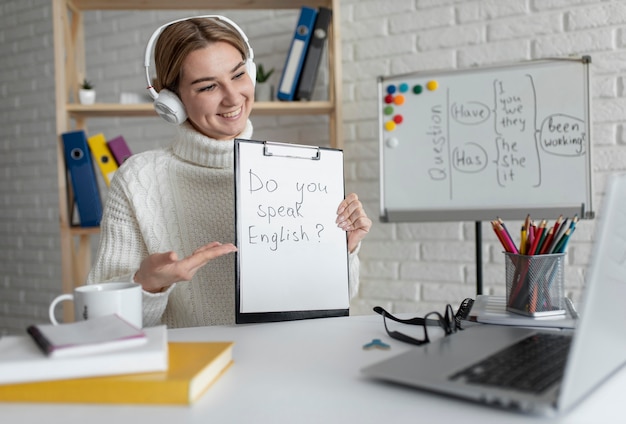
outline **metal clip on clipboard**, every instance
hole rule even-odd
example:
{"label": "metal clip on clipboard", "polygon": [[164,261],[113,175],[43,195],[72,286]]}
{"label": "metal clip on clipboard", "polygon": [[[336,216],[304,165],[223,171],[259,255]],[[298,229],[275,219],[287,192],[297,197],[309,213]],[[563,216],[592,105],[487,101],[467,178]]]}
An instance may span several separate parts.
{"label": "metal clip on clipboard", "polygon": [[292,158],[297,158],[315,160],[320,160],[321,156],[321,152],[319,147],[294,144],[280,143],[268,141],[264,141],[263,156],[272,156]]}

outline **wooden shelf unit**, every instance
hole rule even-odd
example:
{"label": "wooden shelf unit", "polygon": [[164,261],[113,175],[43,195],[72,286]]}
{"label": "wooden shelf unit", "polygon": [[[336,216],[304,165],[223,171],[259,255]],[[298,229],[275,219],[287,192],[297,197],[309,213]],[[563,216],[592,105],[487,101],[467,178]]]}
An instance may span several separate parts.
{"label": "wooden shelf unit", "polygon": [[[332,147],[342,148],[341,81],[341,48],[339,26],[339,0],[301,0],[297,2],[290,0],[181,0],[177,1],[165,0],[52,0],[52,6],[56,99],[57,160],[60,230],[62,264],[62,288],[64,293],[70,293],[76,286],[84,284],[91,264],[90,249],[90,238],[100,232],[98,228],[79,228],[71,226],[70,206],[68,200],[68,184],[63,155],[63,149],[60,134],[75,129],[86,129],[87,120],[92,118],[113,117],[157,117],[151,104],[98,104],[86,106],[77,103],[78,83],[86,76],[83,12],[95,10],[213,10],[298,9],[304,5],[315,7],[328,7],[334,11],[328,41],[329,84],[328,101],[294,102],[256,102],[251,116],[287,115],[325,115],[329,117],[329,139]],[[64,307],[64,319],[71,320],[73,316],[72,308]]]}
{"label": "wooden shelf unit", "polygon": [[[152,104],[153,103],[127,104],[98,103],[91,105],[72,104],[67,105],[66,111],[69,116],[75,119],[80,119],[102,117],[146,117],[157,116]],[[277,102],[255,102],[251,115],[254,116],[265,116],[281,114],[298,115],[331,115],[334,111],[334,105],[329,101],[291,102]]]}

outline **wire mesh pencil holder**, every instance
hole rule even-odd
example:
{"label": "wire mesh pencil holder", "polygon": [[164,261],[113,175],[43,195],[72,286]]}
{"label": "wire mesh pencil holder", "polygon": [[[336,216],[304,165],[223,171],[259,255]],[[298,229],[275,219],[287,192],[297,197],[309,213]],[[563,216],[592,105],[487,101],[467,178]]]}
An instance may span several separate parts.
{"label": "wire mesh pencil holder", "polygon": [[537,255],[522,255],[505,252],[507,310],[519,314],[536,317],[565,314],[564,285],[564,263],[565,253]]}

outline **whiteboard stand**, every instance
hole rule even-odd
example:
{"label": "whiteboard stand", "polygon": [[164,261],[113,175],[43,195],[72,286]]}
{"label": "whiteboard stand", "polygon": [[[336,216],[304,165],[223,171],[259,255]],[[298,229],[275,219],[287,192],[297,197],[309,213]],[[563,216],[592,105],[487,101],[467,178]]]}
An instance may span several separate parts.
{"label": "whiteboard stand", "polygon": [[593,204],[590,93],[590,56],[528,61],[505,65],[441,71],[422,71],[409,74],[382,77],[378,78],[380,183],[380,222],[419,222],[474,221],[476,226],[477,294],[482,291],[482,245],[481,222],[494,219],[523,220],[528,214],[539,217],[575,216],[585,220],[594,218]]}
{"label": "whiteboard stand", "polygon": [[479,295],[483,294],[483,276],[482,269],[483,265],[482,252],[482,221],[475,221],[475,236],[476,258],[476,295]]}

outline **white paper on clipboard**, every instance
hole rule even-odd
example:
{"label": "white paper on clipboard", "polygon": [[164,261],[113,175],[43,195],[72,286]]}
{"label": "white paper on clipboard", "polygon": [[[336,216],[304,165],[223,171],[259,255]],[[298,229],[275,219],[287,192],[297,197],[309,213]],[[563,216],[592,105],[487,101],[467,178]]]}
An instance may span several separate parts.
{"label": "white paper on clipboard", "polygon": [[[237,256],[237,322],[296,319],[309,317],[347,315],[349,305],[347,234],[336,225],[336,211],[345,194],[344,185],[343,154],[341,150],[298,145],[236,139],[235,144],[235,161]],[[246,314],[253,319],[245,319]]]}

